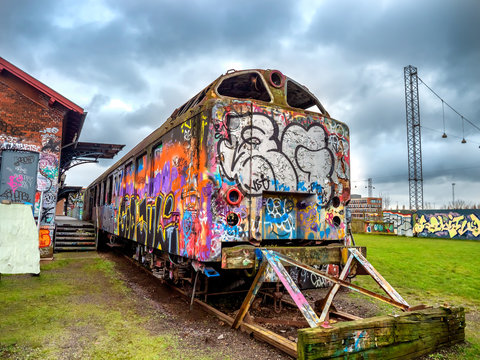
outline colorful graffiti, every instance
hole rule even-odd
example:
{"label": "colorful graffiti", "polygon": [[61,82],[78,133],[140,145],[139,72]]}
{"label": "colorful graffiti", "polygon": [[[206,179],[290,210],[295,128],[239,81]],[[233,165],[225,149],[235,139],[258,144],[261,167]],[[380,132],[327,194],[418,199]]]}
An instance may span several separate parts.
{"label": "colorful graffiti", "polygon": [[365,221],[364,224],[366,233],[394,233],[394,227],[393,223],[387,223],[377,222]]}
{"label": "colorful graffiti", "polygon": [[471,239],[480,240],[480,210],[419,210],[416,215],[413,230],[418,237],[434,237],[460,239]]}
{"label": "colorful graffiti", "polygon": [[387,211],[383,211],[383,219],[385,223],[389,223],[393,224],[393,232],[400,236],[405,236],[412,237],[413,235],[412,216],[411,212]]}
{"label": "colorful graffiti", "polygon": [[2,153],[2,166],[0,170],[0,199],[4,199],[16,202],[28,203],[33,204],[35,199],[36,179],[38,159],[38,153],[12,151],[4,150]]}
{"label": "colorful graffiti", "polygon": [[119,208],[116,233],[120,236],[132,239],[151,248],[167,251],[174,254],[184,255],[193,254],[193,248],[187,249],[188,243],[179,243],[179,214],[175,211],[175,201],[172,193],[166,196],[160,195],[154,198],[147,197],[143,199],[136,198],[126,195],[123,199]]}
{"label": "colorful graffiti", "polygon": [[[105,202],[98,214],[90,213],[99,222],[102,229],[135,241],[150,248],[164,250],[170,253],[202,261],[219,261],[221,257],[221,244],[227,242],[329,240],[343,240],[346,233],[343,203],[350,198],[348,128],[341,123],[316,115],[308,115],[266,106],[259,106],[248,101],[218,102],[214,106],[174,127],[145,148],[145,152],[129,159],[93,189],[89,189],[89,205],[94,203],[93,197],[98,194]],[[309,281],[318,283],[318,278]]]}
{"label": "colorful graffiti", "polygon": [[[215,174],[215,188],[225,192],[234,185],[238,187],[242,193],[249,197],[252,204],[245,224],[242,220],[237,226],[243,228],[243,234],[257,239],[286,239],[305,238],[314,240],[329,239],[339,239],[345,237],[344,210],[342,205],[337,208],[330,206],[333,198],[337,194],[339,201],[349,198],[349,156],[348,131],[344,125],[323,117],[315,117],[258,105],[248,102],[241,102],[229,105],[219,104],[213,108],[212,121],[210,125],[211,136],[208,140],[210,167],[210,172]],[[304,193],[303,197],[284,193]]]}
{"label": "colorful graffiti", "polygon": [[77,192],[71,193],[68,194],[67,209],[67,216],[69,216],[80,220],[83,218],[84,198],[84,190],[82,190]]}
{"label": "colorful graffiti", "polygon": [[41,227],[39,230],[39,247],[42,248],[47,248],[51,245],[52,241],[51,239],[50,231],[49,227]]}
{"label": "colorful graffiti", "polygon": [[221,172],[230,181],[236,180],[245,192],[253,196],[259,196],[264,191],[311,191],[320,186],[322,198],[322,206],[330,200],[332,190],[332,186],[321,186],[317,180],[321,179],[330,185],[334,162],[333,152],[328,146],[328,140],[326,132],[323,126],[317,122],[312,122],[305,126],[301,123],[291,122],[280,130],[280,124],[275,120],[274,116],[263,113],[247,113],[241,114],[226,113],[222,122],[227,136],[220,136],[217,146],[217,152],[223,155],[220,160]]}

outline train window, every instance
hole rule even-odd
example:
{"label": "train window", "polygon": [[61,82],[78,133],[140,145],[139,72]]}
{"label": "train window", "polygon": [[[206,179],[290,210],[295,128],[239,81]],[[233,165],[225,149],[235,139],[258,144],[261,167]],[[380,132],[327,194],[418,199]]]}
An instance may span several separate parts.
{"label": "train window", "polygon": [[101,185],[100,198],[100,206],[104,205],[105,201],[105,181],[102,181]]}
{"label": "train window", "polygon": [[160,178],[162,171],[162,161],[161,157],[163,148],[163,143],[159,143],[153,148],[152,157],[152,170],[151,177],[152,181],[150,182],[151,186],[150,193],[153,197],[154,196],[158,195],[160,191],[160,179],[157,179],[157,177]]}
{"label": "train window", "polygon": [[202,92],[197,95],[193,104],[192,105],[192,106],[196,106],[198,104],[205,98],[207,91],[207,89],[204,89]]}
{"label": "train window", "polygon": [[124,181],[124,195],[130,195],[130,196],[134,194],[134,168],[132,163],[130,163],[125,166]]}
{"label": "train window", "polygon": [[318,101],[308,90],[290,79],[288,79],[287,84],[287,102],[289,106],[306,110],[315,107],[318,109],[311,109],[318,112],[323,113],[320,108]]}
{"label": "train window", "polygon": [[270,102],[271,98],[264,84],[262,77],[257,72],[251,72],[247,73],[244,73],[224,79],[217,88],[219,95],[247,99],[253,99]]}
{"label": "train window", "polygon": [[135,186],[135,194],[139,196],[140,199],[144,197],[146,193],[148,188],[147,189],[148,184],[147,183],[148,179],[147,174],[147,154],[143,154],[143,155],[137,158],[136,163]]}
{"label": "train window", "polygon": [[111,174],[108,178],[107,183],[108,188],[107,193],[107,203],[109,206],[112,202],[112,198],[113,182],[113,177]]}

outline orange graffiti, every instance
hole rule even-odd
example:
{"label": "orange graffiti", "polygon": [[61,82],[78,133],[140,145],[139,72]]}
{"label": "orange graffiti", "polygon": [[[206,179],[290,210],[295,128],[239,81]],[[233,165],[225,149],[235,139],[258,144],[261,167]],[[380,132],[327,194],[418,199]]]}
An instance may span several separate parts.
{"label": "orange graffiti", "polygon": [[41,228],[39,231],[39,247],[42,248],[49,247],[51,244],[50,230],[47,228]]}

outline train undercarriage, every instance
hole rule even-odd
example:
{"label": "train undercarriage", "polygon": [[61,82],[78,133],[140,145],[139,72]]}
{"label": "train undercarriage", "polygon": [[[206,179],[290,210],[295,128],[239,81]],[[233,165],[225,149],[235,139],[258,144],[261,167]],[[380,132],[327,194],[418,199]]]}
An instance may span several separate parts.
{"label": "train undercarriage", "polygon": [[[109,235],[106,244],[110,247],[121,247],[127,256],[163,283],[173,286],[190,300],[190,311],[195,304],[210,312],[232,327],[240,329],[278,348],[293,357],[301,359],[369,358],[376,359],[407,359],[419,357],[437,350],[441,347],[448,346],[464,341],[465,315],[462,307],[433,307],[424,305],[410,306],[403,298],[382,276],[366,258],[366,249],[362,247],[347,247],[339,245],[326,245],[317,253],[313,266],[305,263],[312,263],[312,250],[307,247],[297,248],[274,247],[254,248],[253,267],[248,264],[251,254],[247,245],[229,248],[221,261],[223,269],[216,264],[203,263],[155,251],[144,246]],[[375,300],[391,305],[393,312],[386,315],[366,318],[335,307],[335,298],[342,291],[355,292]],[[298,279],[293,278],[291,268],[300,269],[303,274],[310,274],[322,280],[323,289],[301,290],[297,285]],[[384,293],[353,285],[350,279],[358,275],[370,276]],[[322,262],[339,266],[340,272],[335,276],[330,274],[327,268],[319,266]],[[245,269],[227,269],[234,261],[244,262]]]}

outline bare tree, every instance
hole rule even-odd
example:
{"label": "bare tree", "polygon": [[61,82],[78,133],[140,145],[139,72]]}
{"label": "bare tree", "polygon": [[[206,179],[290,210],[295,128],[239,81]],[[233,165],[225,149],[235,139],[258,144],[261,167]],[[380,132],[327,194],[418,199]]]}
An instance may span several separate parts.
{"label": "bare tree", "polygon": [[469,202],[459,199],[453,202],[449,202],[446,207],[448,209],[474,209],[475,207],[474,208],[475,205]]}
{"label": "bare tree", "polygon": [[387,194],[385,195],[384,195],[382,200],[383,210],[388,210],[390,207],[391,203],[391,199],[389,195]]}

